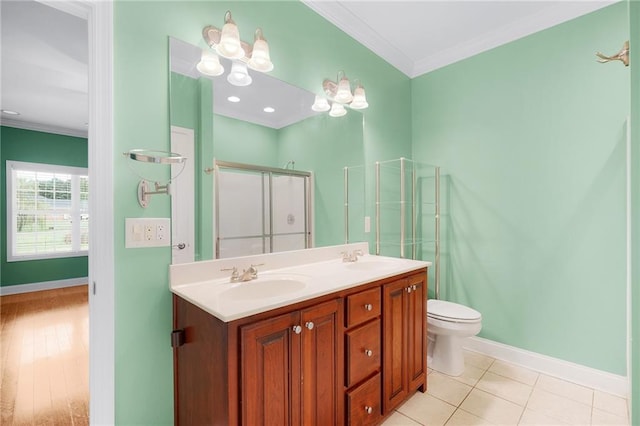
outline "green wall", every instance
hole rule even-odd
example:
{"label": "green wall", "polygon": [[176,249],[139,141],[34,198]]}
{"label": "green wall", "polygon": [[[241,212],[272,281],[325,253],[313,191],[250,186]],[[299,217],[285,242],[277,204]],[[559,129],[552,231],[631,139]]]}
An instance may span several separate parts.
{"label": "green wall", "polygon": [[[631,425],[640,425],[640,255],[640,195],[640,64],[640,55],[630,55],[631,62],[629,72],[631,76],[631,144],[631,212],[632,220],[631,249],[632,253],[631,308],[631,372]],[[629,1],[630,45],[632,49],[640,48],[640,1]]]}
{"label": "green wall", "polygon": [[[170,248],[124,249],[124,222],[126,217],[167,217],[171,214],[169,197],[155,196],[147,209],[141,209],[136,202],[137,176],[130,171],[121,153],[133,148],[169,149],[169,108],[168,35],[194,44],[204,46],[200,34],[205,25],[222,25],[224,12],[231,8],[242,38],[250,39],[256,27],[261,26],[269,42],[275,69],[271,74],[292,84],[319,94],[322,80],[344,69],[351,78],[359,78],[365,86],[370,107],[365,111],[363,163],[411,155],[411,130],[410,79],[401,73],[299,2],[170,2],[116,1],[114,5],[114,184],[115,245],[116,423],[121,424],[171,424],[173,420],[173,394],[172,353],[169,343],[172,313],[167,271],[171,256]],[[337,152],[331,157],[327,153],[324,158],[341,168],[345,163]],[[342,186],[327,195],[335,202],[342,199]],[[287,162],[291,156],[283,153]],[[302,159],[296,158],[296,168]]]}
{"label": "green wall", "polygon": [[446,178],[443,225],[446,249],[442,257],[442,298],[470,305],[484,315],[481,337],[620,375],[626,375],[626,257],[625,164],[626,118],[629,113],[629,69],[618,63],[602,65],[595,61],[594,51],[615,48],[628,38],[627,5],[620,3],[431,72],[412,81],[413,159],[441,165]]}
{"label": "green wall", "polygon": [[8,160],[82,167],[88,167],[88,147],[86,138],[73,137],[1,126],[0,131],[1,148],[0,155],[0,255],[0,286],[7,286],[86,277],[88,276],[88,256],[27,261],[7,262],[6,177],[6,161]]}

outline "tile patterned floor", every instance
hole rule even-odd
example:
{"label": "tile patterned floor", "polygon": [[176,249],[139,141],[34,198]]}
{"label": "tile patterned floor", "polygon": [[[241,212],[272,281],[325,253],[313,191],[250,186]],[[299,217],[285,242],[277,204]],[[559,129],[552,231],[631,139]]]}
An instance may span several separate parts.
{"label": "tile patterned floor", "polygon": [[523,425],[531,426],[554,425],[610,425],[629,426],[628,403],[626,399],[565,381],[495,359],[468,350],[465,354],[465,372],[459,377],[450,377],[433,370],[429,370],[427,393],[423,394],[419,392],[401,406],[384,422],[382,426],[402,426]]}

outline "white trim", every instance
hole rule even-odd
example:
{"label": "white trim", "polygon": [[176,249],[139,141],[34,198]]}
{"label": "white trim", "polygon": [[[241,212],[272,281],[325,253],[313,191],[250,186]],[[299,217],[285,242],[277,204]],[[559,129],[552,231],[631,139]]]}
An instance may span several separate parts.
{"label": "white trim", "polygon": [[0,287],[0,296],[4,296],[18,294],[40,291],[57,289],[87,284],[88,282],[88,277],[81,277],[77,278],[73,278],[67,279],[25,284],[13,285]]}
{"label": "white trim", "polygon": [[[632,364],[632,291],[632,218],[632,167],[631,120],[630,116],[627,116],[625,130],[626,128],[626,297],[627,331],[626,335],[627,339],[626,344],[627,373],[628,377],[633,377]],[[628,389],[628,394],[631,395],[632,380],[629,380]]]}
{"label": "white trim", "polygon": [[301,0],[304,4],[330,22],[409,77],[413,78],[496,47],[573,19],[615,3],[620,0],[572,1],[561,1],[555,6],[500,27],[491,32],[482,34],[475,38],[459,44],[452,48],[438,52],[431,56],[414,60],[384,38],[357,16],[338,2],[315,0]]}
{"label": "white trim", "polygon": [[465,340],[464,348],[480,353],[545,374],[588,387],[626,398],[629,390],[628,377],[618,375],[529,351],[475,336]]}
{"label": "white trim", "polygon": [[[90,346],[89,350],[90,400],[89,412],[91,425],[115,425],[115,319],[114,242],[114,210],[113,171],[114,153],[113,128],[113,1],[83,0],[80,4],[87,12],[88,21],[89,53],[88,69],[89,79],[89,135],[88,139],[90,184],[90,236],[89,269]],[[69,2],[73,5],[79,2]]]}
{"label": "white trim", "polygon": [[89,135],[87,130],[82,131],[75,129],[66,128],[52,125],[38,123],[26,122],[9,118],[3,118],[0,121],[0,125],[7,127],[53,134],[82,138],[86,139]]}

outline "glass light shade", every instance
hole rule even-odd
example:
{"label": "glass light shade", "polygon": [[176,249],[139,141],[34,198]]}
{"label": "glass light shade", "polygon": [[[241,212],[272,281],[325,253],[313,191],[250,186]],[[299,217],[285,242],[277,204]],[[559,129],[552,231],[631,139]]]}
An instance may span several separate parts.
{"label": "glass light shade", "polygon": [[311,108],[313,111],[320,112],[325,112],[329,110],[330,106],[326,98],[322,97],[316,95],[314,103]]}
{"label": "glass light shade", "polygon": [[339,117],[343,116],[347,114],[345,107],[341,104],[337,102],[334,102],[331,107],[329,114],[332,117]]}
{"label": "glass light shade", "polygon": [[239,31],[237,26],[231,17],[231,14],[228,10],[225,16],[225,23],[222,29],[219,43],[216,47],[217,53],[226,58],[231,59],[238,59],[244,57],[245,53],[242,48],[239,35]]}
{"label": "glass light shade", "polygon": [[248,62],[248,66],[253,69],[257,71],[264,72],[268,72],[273,70],[274,66],[270,59],[269,47],[265,39],[256,39],[254,43],[250,60]]}
{"label": "glass light shade", "polygon": [[221,75],[224,71],[224,67],[220,63],[218,56],[213,52],[209,50],[203,50],[201,56],[201,60],[196,66],[197,70],[202,74],[210,76],[217,76]]}
{"label": "glass light shade", "polygon": [[246,64],[235,60],[232,64],[232,67],[227,79],[229,83],[235,86],[247,86],[252,83],[252,79],[248,72]]}
{"label": "glass light shade", "polygon": [[353,100],[349,106],[353,109],[364,109],[368,107],[368,105],[364,89],[362,86],[358,86],[355,90],[354,93]]}
{"label": "glass light shade", "polygon": [[350,84],[349,80],[345,77],[343,77],[338,84],[336,95],[334,97],[334,101],[341,103],[348,103],[352,101],[353,97],[350,88]]}

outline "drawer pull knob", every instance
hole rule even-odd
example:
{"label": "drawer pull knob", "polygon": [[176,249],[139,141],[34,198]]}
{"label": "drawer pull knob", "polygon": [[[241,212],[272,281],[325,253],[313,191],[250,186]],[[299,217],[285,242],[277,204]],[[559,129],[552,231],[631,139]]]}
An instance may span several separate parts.
{"label": "drawer pull knob", "polygon": [[308,322],[306,322],[305,326],[310,330],[312,330],[314,327],[314,323],[310,321]]}
{"label": "drawer pull knob", "polygon": [[413,285],[412,288],[413,291],[416,291],[417,287],[416,285]]}
{"label": "drawer pull knob", "polygon": [[407,292],[410,293],[411,293],[412,289],[411,290],[411,286],[410,286],[406,288]]}
{"label": "drawer pull knob", "polygon": [[366,356],[371,357],[373,356],[373,351],[369,349],[365,349],[364,352]]}
{"label": "drawer pull knob", "polygon": [[293,330],[295,334],[300,334],[302,330],[302,327],[300,325],[296,325],[292,327]]}
{"label": "drawer pull knob", "polygon": [[371,303],[370,305],[369,303],[364,305],[364,309],[367,311],[372,311],[373,307]]}
{"label": "drawer pull knob", "polygon": [[368,414],[372,414],[373,410],[374,409],[370,406],[365,406],[364,408],[366,413]]}

